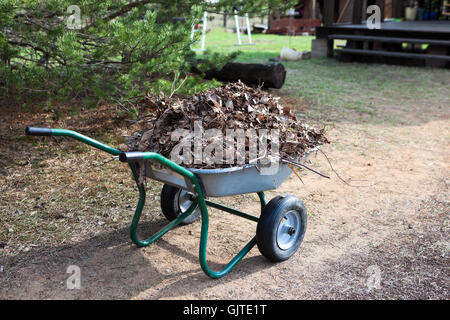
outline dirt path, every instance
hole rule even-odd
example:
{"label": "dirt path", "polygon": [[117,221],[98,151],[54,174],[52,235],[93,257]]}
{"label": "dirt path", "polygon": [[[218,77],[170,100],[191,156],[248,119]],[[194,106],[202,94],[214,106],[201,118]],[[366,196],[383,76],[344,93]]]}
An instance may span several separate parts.
{"label": "dirt path", "polygon": [[[268,200],[281,193],[294,194],[304,201],[309,213],[307,234],[298,252],[289,261],[273,264],[262,257],[256,247],[235,268],[230,274],[218,280],[209,279],[201,270],[198,261],[200,223],[177,228],[151,246],[139,249],[132,245],[126,228],[108,232],[101,232],[77,242],[1,257],[5,270],[0,276],[0,298],[71,298],[92,299],[115,298],[148,299],[315,299],[320,298],[449,299],[449,246],[450,122],[448,109],[434,106],[417,106],[408,110],[386,106],[386,111],[403,119],[404,125],[390,124],[385,121],[360,124],[356,121],[335,121],[327,133],[332,143],[324,149],[337,171],[353,185],[365,185],[370,187],[349,187],[335,177],[321,153],[311,159],[311,164],[318,170],[330,174],[333,179],[327,180],[308,172],[304,172],[304,185],[293,175],[276,191],[266,193]],[[230,260],[255,233],[255,224],[214,210],[211,217],[208,247],[208,258],[211,268],[217,269]],[[254,195],[221,200],[230,205],[257,214],[259,205]],[[81,289],[67,290],[66,282],[70,274],[66,273],[68,265],[78,265],[81,271]],[[146,235],[163,224],[162,219],[155,224],[144,224],[141,228]]]}
{"label": "dirt path", "polygon": [[[304,201],[309,211],[308,233],[298,253],[288,261],[280,264],[267,263],[256,249],[230,276],[218,281],[206,281],[200,271],[193,256],[184,262],[175,252],[161,248],[144,255],[149,260],[154,253],[167,261],[160,271],[170,273],[155,287],[149,288],[138,294],[134,298],[238,298],[249,299],[370,298],[448,298],[449,281],[448,264],[448,203],[448,163],[449,149],[445,145],[449,140],[448,121],[433,121],[422,125],[397,128],[362,127],[358,125],[337,126],[331,133],[333,140],[340,139],[339,146],[327,148],[327,153],[341,174],[353,177],[352,185],[368,185],[376,183],[373,187],[356,188],[348,187],[334,177],[331,182],[311,174],[306,174],[304,186],[293,176],[276,192],[268,192],[269,199],[280,193],[294,194]],[[243,227],[230,216],[215,215],[212,234],[239,240],[250,239],[254,228]],[[224,264],[238,250],[237,246],[212,236],[210,260]],[[178,239],[167,239],[167,249],[174,247],[184,251],[185,247],[181,246],[186,232],[176,231]],[[318,154],[319,170],[326,171],[327,166]],[[242,206],[249,211],[257,212],[253,204]],[[373,282],[378,273],[380,278],[379,287]],[[198,228],[188,227],[195,235],[199,232]],[[367,181],[354,181],[361,178]]]}

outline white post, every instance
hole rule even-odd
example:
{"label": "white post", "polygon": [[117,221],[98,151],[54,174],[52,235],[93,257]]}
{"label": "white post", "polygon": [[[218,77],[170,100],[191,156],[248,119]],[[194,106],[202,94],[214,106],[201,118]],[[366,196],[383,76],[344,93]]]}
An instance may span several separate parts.
{"label": "white post", "polygon": [[[195,49],[193,48],[193,44],[191,44],[191,49],[195,51],[204,51],[205,49],[206,27],[207,29],[207,12],[205,11],[203,16],[202,23],[202,28],[201,45],[200,49]],[[194,33],[201,31],[195,29],[195,21],[192,26],[192,29],[190,39],[193,40],[194,38]],[[194,43],[198,43],[198,40],[197,42]]]}
{"label": "white post", "polygon": [[237,11],[235,11],[235,19],[236,29],[238,40],[238,44],[241,45],[240,30],[239,17],[238,19]]}
{"label": "white post", "polygon": [[252,44],[251,33],[249,20],[248,15],[248,14],[247,12],[245,16],[246,20],[247,32],[248,34],[249,44]]}
{"label": "white post", "polygon": [[[195,28],[195,22],[192,26],[190,38],[191,42],[194,38]],[[191,46],[192,48],[192,45]]]}
{"label": "white post", "polygon": [[206,35],[207,19],[207,13],[205,10],[203,18],[202,33],[201,46],[201,50],[204,51],[205,49],[205,39]]}

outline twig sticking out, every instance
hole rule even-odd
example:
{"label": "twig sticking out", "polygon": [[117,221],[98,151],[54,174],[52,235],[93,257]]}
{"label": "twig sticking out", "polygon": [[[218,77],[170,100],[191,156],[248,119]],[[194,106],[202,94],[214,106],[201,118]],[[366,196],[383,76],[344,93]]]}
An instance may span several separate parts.
{"label": "twig sticking out", "polygon": [[378,184],[378,182],[368,185],[353,185],[349,184],[346,180],[343,179],[333,167],[329,159],[325,153],[320,149],[319,150],[325,157],[332,170],[340,180],[346,184],[347,186],[354,187],[371,187],[377,184]]}
{"label": "twig sticking out", "polygon": [[112,157],[99,165],[97,166],[100,167],[101,167],[109,163],[110,162],[115,161],[113,160],[118,160],[119,156],[112,156]]}
{"label": "twig sticking out", "polygon": [[302,183],[303,185],[304,183],[296,169],[290,164],[288,162],[288,165],[291,169],[297,176]]}
{"label": "twig sticking out", "polygon": [[279,159],[283,162],[285,162],[291,165],[293,165],[305,168],[325,178],[330,179],[330,177],[323,174],[303,164],[301,164],[297,162],[292,161],[284,159]]}

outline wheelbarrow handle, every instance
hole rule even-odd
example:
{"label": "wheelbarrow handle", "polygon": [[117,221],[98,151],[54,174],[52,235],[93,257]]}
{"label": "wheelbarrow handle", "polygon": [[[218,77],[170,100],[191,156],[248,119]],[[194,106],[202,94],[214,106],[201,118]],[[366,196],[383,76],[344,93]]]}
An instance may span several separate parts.
{"label": "wheelbarrow handle", "polygon": [[60,136],[72,138],[81,142],[89,145],[106,152],[115,156],[117,156],[122,152],[119,150],[104,144],[98,141],[71,130],[64,129],[50,128],[44,128],[27,126],[25,131],[26,135],[37,136]]}
{"label": "wheelbarrow handle", "polygon": [[143,160],[144,158],[145,153],[141,152],[121,152],[119,156],[119,160],[122,162],[130,163],[133,162],[137,162]]}
{"label": "wheelbarrow handle", "polygon": [[155,161],[185,177],[191,179],[192,182],[200,187],[200,185],[194,173],[181,166],[174,162],[166,158],[160,154],[155,152],[121,152],[119,155],[119,160],[122,162],[126,162],[131,164],[137,162],[144,160],[150,160]]}
{"label": "wheelbarrow handle", "polygon": [[47,128],[35,127],[27,126],[25,131],[26,135],[37,136],[51,136],[53,133],[51,128]]}

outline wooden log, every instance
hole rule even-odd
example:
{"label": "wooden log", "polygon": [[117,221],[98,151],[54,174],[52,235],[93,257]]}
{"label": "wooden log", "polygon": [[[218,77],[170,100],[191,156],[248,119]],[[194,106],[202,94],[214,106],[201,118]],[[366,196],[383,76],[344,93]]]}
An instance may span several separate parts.
{"label": "wooden log", "polygon": [[[214,78],[217,80],[225,82],[236,82],[239,80],[248,85],[257,86],[261,86],[265,88],[274,88],[278,89],[282,87],[284,83],[286,75],[286,71],[284,67],[281,63],[276,62],[264,64],[251,64],[245,63],[229,62],[220,70],[210,70],[205,73],[205,78],[210,79]],[[199,71],[195,66],[191,70],[195,73],[201,74],[203,72]]]}

